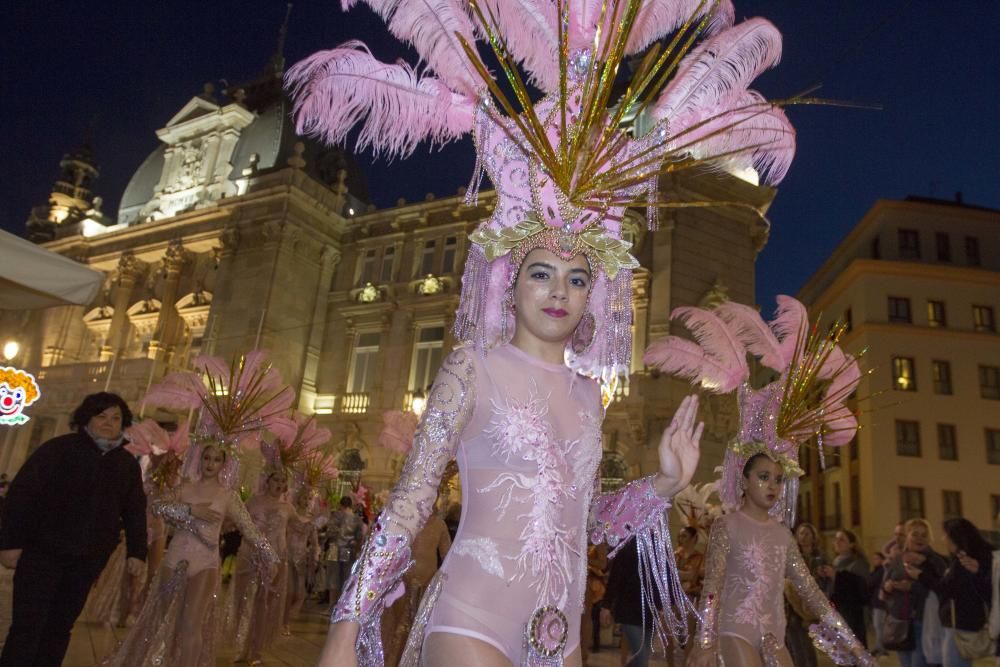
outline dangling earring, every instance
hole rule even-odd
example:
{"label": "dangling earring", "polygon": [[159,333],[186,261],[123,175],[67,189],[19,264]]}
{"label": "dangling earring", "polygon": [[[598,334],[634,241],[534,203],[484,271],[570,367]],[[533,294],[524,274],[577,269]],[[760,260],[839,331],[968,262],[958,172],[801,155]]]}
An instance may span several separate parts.
{"label": "dangling earring", "polygon": [[575,355],[581,355],[587,352],[593,344],[596,338],[596,320],[593,314],[588,310],[584,314],[573,333],[570,344],[571,349]]}
{"label": "dangling earring", "polygon": [[741,477],[738,483],[738,489],[740,496],[746,496],[746,485],[745,478]]}

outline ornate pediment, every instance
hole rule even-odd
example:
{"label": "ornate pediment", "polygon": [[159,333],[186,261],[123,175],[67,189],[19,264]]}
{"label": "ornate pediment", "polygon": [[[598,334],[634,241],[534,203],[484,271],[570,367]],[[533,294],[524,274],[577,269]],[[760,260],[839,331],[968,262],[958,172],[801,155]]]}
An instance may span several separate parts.
{"label": "ornate pediment", "polygon": [[165,128],[172,128],[190,121],[218,111],[221,107],[199,96],[194,97],[166,123]]}

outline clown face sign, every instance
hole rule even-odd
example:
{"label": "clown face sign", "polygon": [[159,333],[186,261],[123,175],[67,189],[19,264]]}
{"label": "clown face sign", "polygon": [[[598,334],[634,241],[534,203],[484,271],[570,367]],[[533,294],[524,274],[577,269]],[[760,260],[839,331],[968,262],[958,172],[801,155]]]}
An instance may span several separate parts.
{"label": "clown face sign", "polygon": [[32,375],[24,371],[10,367],[0,367],[0,424],[7,425],[21,425],[28,421],[29,417],[22,413],[24,409],[37,401],[40,396],[40,391],[35,379]]}

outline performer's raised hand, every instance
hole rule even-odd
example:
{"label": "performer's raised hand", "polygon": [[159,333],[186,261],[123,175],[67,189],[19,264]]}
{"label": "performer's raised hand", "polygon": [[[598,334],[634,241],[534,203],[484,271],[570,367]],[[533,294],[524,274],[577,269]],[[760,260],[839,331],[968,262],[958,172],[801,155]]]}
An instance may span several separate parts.
{"label": "performer's raised hand", "polygon": [[697,395],[689,395],[683,399],[673,418],[664,431],[658,449],[660,471],[654,481],[654,486],[661,497],[671,497],[688,486],[697,466],[700,453],[700,440],[704,427],[704,422],[696,422],[699,402]]}

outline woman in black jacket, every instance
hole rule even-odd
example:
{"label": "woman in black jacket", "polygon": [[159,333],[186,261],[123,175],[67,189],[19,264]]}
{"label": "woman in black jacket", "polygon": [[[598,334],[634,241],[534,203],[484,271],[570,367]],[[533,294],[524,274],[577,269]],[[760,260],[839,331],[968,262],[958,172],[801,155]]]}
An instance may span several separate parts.
{"label": "woman in black jacket", "polygon": [[955,640],[955,631],[978,632],[986,624],[991,597],[991,573],[992,547],[983,538],[974,524],[963,518],[945,520],[944,527],[947,547],[951,557],[944,575],[935,581],[929,578],[926,573],[915,568],[918,580],[938,595],[940,605],[939,612],[943,633],[942,653],[945,667],[971,667],[971,662],[960,657]]}

